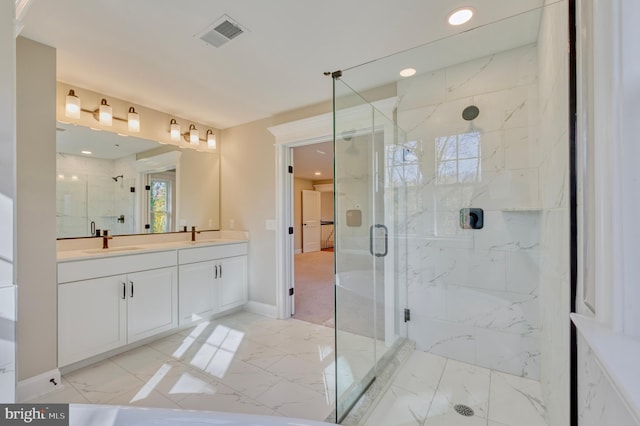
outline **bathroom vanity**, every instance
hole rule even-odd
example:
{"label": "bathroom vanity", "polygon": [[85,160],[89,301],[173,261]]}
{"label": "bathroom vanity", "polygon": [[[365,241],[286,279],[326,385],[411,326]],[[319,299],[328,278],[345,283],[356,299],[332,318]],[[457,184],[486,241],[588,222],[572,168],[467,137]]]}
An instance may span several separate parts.
{"label": "bathroom vanity", "polygon": [[247,257],[248,249],[246,240],[215,239],[192,242],[181,241],[118,247],[104,250],[93,249],[58,252],[58,367],[64,367],[173,330],[181,326],[226,313],[245,304],[247,300]]}

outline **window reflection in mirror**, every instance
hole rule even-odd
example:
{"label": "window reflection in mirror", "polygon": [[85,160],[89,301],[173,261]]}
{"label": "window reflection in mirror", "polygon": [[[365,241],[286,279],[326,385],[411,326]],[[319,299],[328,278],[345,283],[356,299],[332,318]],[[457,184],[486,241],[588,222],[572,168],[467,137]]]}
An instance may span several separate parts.
{"label": "window reflection in mirror", "polygon": [[146,175],[146,179],[148,190],[147,203],[148,221],[150,232],[155,233],[169,232],[174,229],[175,217],[175,208],[176,174],[175,169],[160,173],[150,173]]}

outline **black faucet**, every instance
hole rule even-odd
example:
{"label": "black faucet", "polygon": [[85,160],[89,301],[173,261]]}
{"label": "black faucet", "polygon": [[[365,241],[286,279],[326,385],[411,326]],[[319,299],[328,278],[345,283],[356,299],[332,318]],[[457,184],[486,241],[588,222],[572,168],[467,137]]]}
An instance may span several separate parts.
{"label": "black faucet", "polygon": [[196,231],[196,226],[192,226],[191,229],[191,241],[194,242],[196,241],[196,234],[198,234],[202,232],[200,231]]}
{"label": "black faucet", "polygon": [[103,238],[103,249],[109,249],[108,242],[109,239],[113,239],[113,237],[108,235],[108,230],[104,230],[103,233],[102,240]]}

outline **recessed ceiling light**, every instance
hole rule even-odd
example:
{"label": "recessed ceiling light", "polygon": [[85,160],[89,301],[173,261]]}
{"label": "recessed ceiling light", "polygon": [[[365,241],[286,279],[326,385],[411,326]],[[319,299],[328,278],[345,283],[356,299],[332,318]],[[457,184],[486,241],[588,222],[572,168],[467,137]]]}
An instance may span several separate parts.
{"label": "recessed ceiling light", "polygon": [[90,155],[92,154],[92,152],[87,150],[84,150],[80,152],[83,154]]}
{"label": "recessed ceiling light", "polygon": [[320,176],[321,174],[321,172],[316,172],[314,173],[316,176]]}
{"label": "recessed ceiling light", "polygon": [[410,77],[416,74],[416,69],[412,68],[406,68],[400,71],[400,76],[405,77]]}
{"label": "recessed ceiling light", "polygon": [[78,180],[78,176],[74,175],[72,176],[72,180]]}
{"label": "recessed ceiling light", "polygon": [[473,9],[468,7],[458,9],[454,11],[449,15],[448,20],[449,24],[453,26],[458,26],[466,23],[473,17],[474,13]]}
{"label": "recessed ceiling light", "polygon": [[64,177],[64,174],[58,174],[58,178],[63,179],[64,179],[65,175]]}
{"label": "recessed ceiling light", "polygon": [[326,152],[321,150],[316,150],[316,152],[323,155],[327,153]]}

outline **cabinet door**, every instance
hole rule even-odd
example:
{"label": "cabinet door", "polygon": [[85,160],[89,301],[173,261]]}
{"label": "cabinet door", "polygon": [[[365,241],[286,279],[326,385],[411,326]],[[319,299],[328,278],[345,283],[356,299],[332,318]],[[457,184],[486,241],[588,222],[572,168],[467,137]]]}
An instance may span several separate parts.
{"label": "cabinet door", "polygon": [[247,256],[239,256],[230,258],[222,259],[217,262],[219,266],[219,273],[218,278],[220,289],[220,309],[227,309],[244,304],[247,300],[247,283],[246,272],[247,266],[246,262]]}
{"label": "cabinet door", "polygon": [[113,276],[62,284],[58,286],[58,366],[65,366],[78,361],[110,350],[126,344],[126,276]]}
{"label": "cabinet door", "polygon": [[178,322],[177,315],[177,294],[176,267],[163,268],[128,274],[127,278],[128,324],[128,344],[158,333],[169,330],[177,326]]}
{"label": "cabinet door", "polygon": [[199,262],[196,263],[179,266],[179,316],[181,325],[189,323],[211,315],[217,312],[218,308],[217,297],[217,284],[214,278],[214,262]]}

